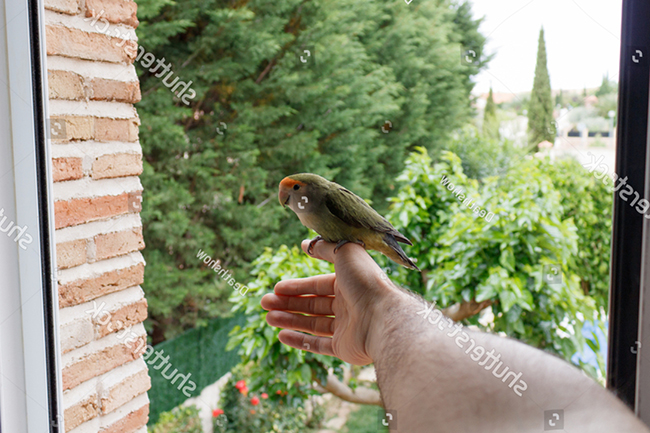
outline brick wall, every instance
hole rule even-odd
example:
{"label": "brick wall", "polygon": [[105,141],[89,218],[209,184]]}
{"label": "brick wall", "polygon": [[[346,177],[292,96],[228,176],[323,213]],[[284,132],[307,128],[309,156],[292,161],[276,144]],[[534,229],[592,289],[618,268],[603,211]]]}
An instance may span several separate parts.
{"label": "brick wall", "polygon": [[140,90],[133,62],[135,50],[136,4],[129,0],[45,0],[45,19],[54,185],[56,239],[59,292],[64,415],[66,433],[146,433],[149,408],[147,393],[150,383],[146,364],[142,358],[146,336],[142,323],[147,314],[147,304],[140,285],[143,281],[144,261],[140,252],[144,247],[139,213],[142,187],[138,177],[142,170],[142,153],[138,138],[139,119],[133,104],[140,100]]}

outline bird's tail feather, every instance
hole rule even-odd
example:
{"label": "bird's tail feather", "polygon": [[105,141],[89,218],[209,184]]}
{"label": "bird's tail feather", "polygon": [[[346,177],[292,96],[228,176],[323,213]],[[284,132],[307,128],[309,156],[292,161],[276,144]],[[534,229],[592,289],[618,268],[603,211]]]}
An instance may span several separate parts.
{"label": "bird's tail feather", "polygon": [[420,271],[420,270],[412,260],[408,257],[399,244],[396,239],[392,234],[386,233],[384,236],[384,240],[389,247],[396,253],[400,260],[401,264],[408,268],[413,269]]}

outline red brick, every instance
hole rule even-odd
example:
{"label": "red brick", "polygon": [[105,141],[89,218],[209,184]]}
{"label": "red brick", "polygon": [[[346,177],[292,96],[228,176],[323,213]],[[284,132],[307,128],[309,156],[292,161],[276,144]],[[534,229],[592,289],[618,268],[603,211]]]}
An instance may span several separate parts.
{"label": "red brick", "polygon": [[73,406],[64,410],[65,430],[67,432],[87,421],[94,418],[98,415],[99,411],[97,400],[99,398],[95,392],[82,401]]}
{"label": "red brick", "polygon": [[92,178],[97,179],[123,177],[130,176],[136,176],[142,174],[142,158],[140,154],[126,153],[124,154],[119,154],[103,155],[94,160],[92,167]]}
{"label": "red brick", "polygon": [[101,433],[132,433],[145,426],[148,421],[149,406],[148,404],[137,410],[132,412],[107,428],[101,431]]}
{"label": "red brick", "polygon": [[135,28],[138,26],[139,22],[136,15],[137,9],[137,5],[134,1],[116,0],[86,0],[86,17],[96,17],[98,16],[105,19],[111,23],[118,24],[124,24]]}
{"label": "red brick", "polygon": [[137,55],[137,44],[133,41],[124,41],[120,38],[111,37],[101,33],[92,33],[56,25],[46,25],[46,46],[48,55],[56,55],[91,60],[95,60],[119,63],[132,63]]}
{"label": "red brick", "polygon": [[126,82],[101,78],[95,78],[91,80],[92,97],[91,95],[91,100],[99,100],[116,101],[130,103],[138,103],[141,99],[141,95],[139,83],[138,81],[132,81]]}
{"label": "red brick", "polygon": [[74,15],[78,14],[79,10],[79,4],[78,0],[45,0],[44,5],[45,9],[63,13],[70,15]]}
{"label": "red brick", "polygon": [[55,223],[56,229],[76,225],[87,222],[107,218],[118,215],[127,213],[129,210],[129,194],[125,193],[117,196],[105,196],[93,198],[87,198],[73,199],[66,201],[59,201],[54,203],[55,213]]}
{"label": "red brick", "polygon": [[94,126],[94,136],[96,141],[119,141],[134,142],[138,140],[138,126],[140,123],[138,118],[126,119],[96,118]]}
{"label": "red brick", "polygon": [[142,228],[138,227],[133,229],[111,233],[98,235],[95,237],[96,253],[96,259],[100,260],[114,257],[143,249],[145,245],[143,239]]}
{"label": "red brick", "polygon": [[144,275],[144,263],[139,263],[127,268],[119,269],[107,272],[95,278],[77,280],[64,284],[59,284],[59,307],[63,308],[84,303],[104,295],[119,291],[127,288],[142,284]]}
{"label": "red brick", "polygon": [[114,332],[118,332],[127,327],[143,322],[147,317],[147,302],[144,298],[132,304],[127,305],[117,310],[111,312],[110,321],[104,325],[99,324],[98,335],[102,337]]}
{"label": "red brick", "polygon": [[121,343],[91,354],[77,362],[67,367],[62,370],[62,386],[63,390],[71,389],[92,378],[101,375],[128,362],[131,362],[140,357],[146,347],[146,342],[145,337],[140,337],[129,344]]}
{"label": "red brick", "polygon": [[55,99],[78,100],[85,99],[86,95],[83,77],[73,72],[57,70],[50,70],[48,73],[48,95],[50,99]]}
{"label": "red brick", "polygon": [[80,265],[86,262],[87,254],[87,241],[83,239],[77,240],[56,244],[57,266],[58,268],[63,269]]}
{"label": "red brick", "polygon": [[55,158],[52,160],[53,178],[54,182],[78,179],[83,178],[82,158],[68,157],[66,158]]}

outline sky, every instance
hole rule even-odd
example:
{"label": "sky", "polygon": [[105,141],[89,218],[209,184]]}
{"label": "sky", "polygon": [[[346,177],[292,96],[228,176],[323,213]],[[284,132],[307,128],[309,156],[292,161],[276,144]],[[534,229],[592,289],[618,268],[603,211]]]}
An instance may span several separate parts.
{"label": "sky", "polygon": [[476,77],[475,93],[486,93],[492,85],[495,92],[514,92],[530,91],[533,85],[539,30],[544,26],[550,80],[553,89],[579,89],[597,87],[601,84],[603,75],[608,73],[611,79],[618,80],[622,4],[622,0],[472,0],[475,17],[486,17],[479,30],[488,37],[487,52],[496,54],[486,70]]}

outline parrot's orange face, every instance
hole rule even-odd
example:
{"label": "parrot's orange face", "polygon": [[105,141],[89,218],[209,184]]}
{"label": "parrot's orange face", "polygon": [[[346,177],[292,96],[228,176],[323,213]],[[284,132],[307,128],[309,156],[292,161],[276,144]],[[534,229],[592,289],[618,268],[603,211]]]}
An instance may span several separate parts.
{"label": "parrot's orange face", "polygon": [[286,177],[280,182],[279,189],[279,193],[278,195],[280,203],[283,207],[290,203],[292,195],[297,192],[305,192],[305,188],[308,187],[306,183],[296,180],[295,180],[290,177]]}

